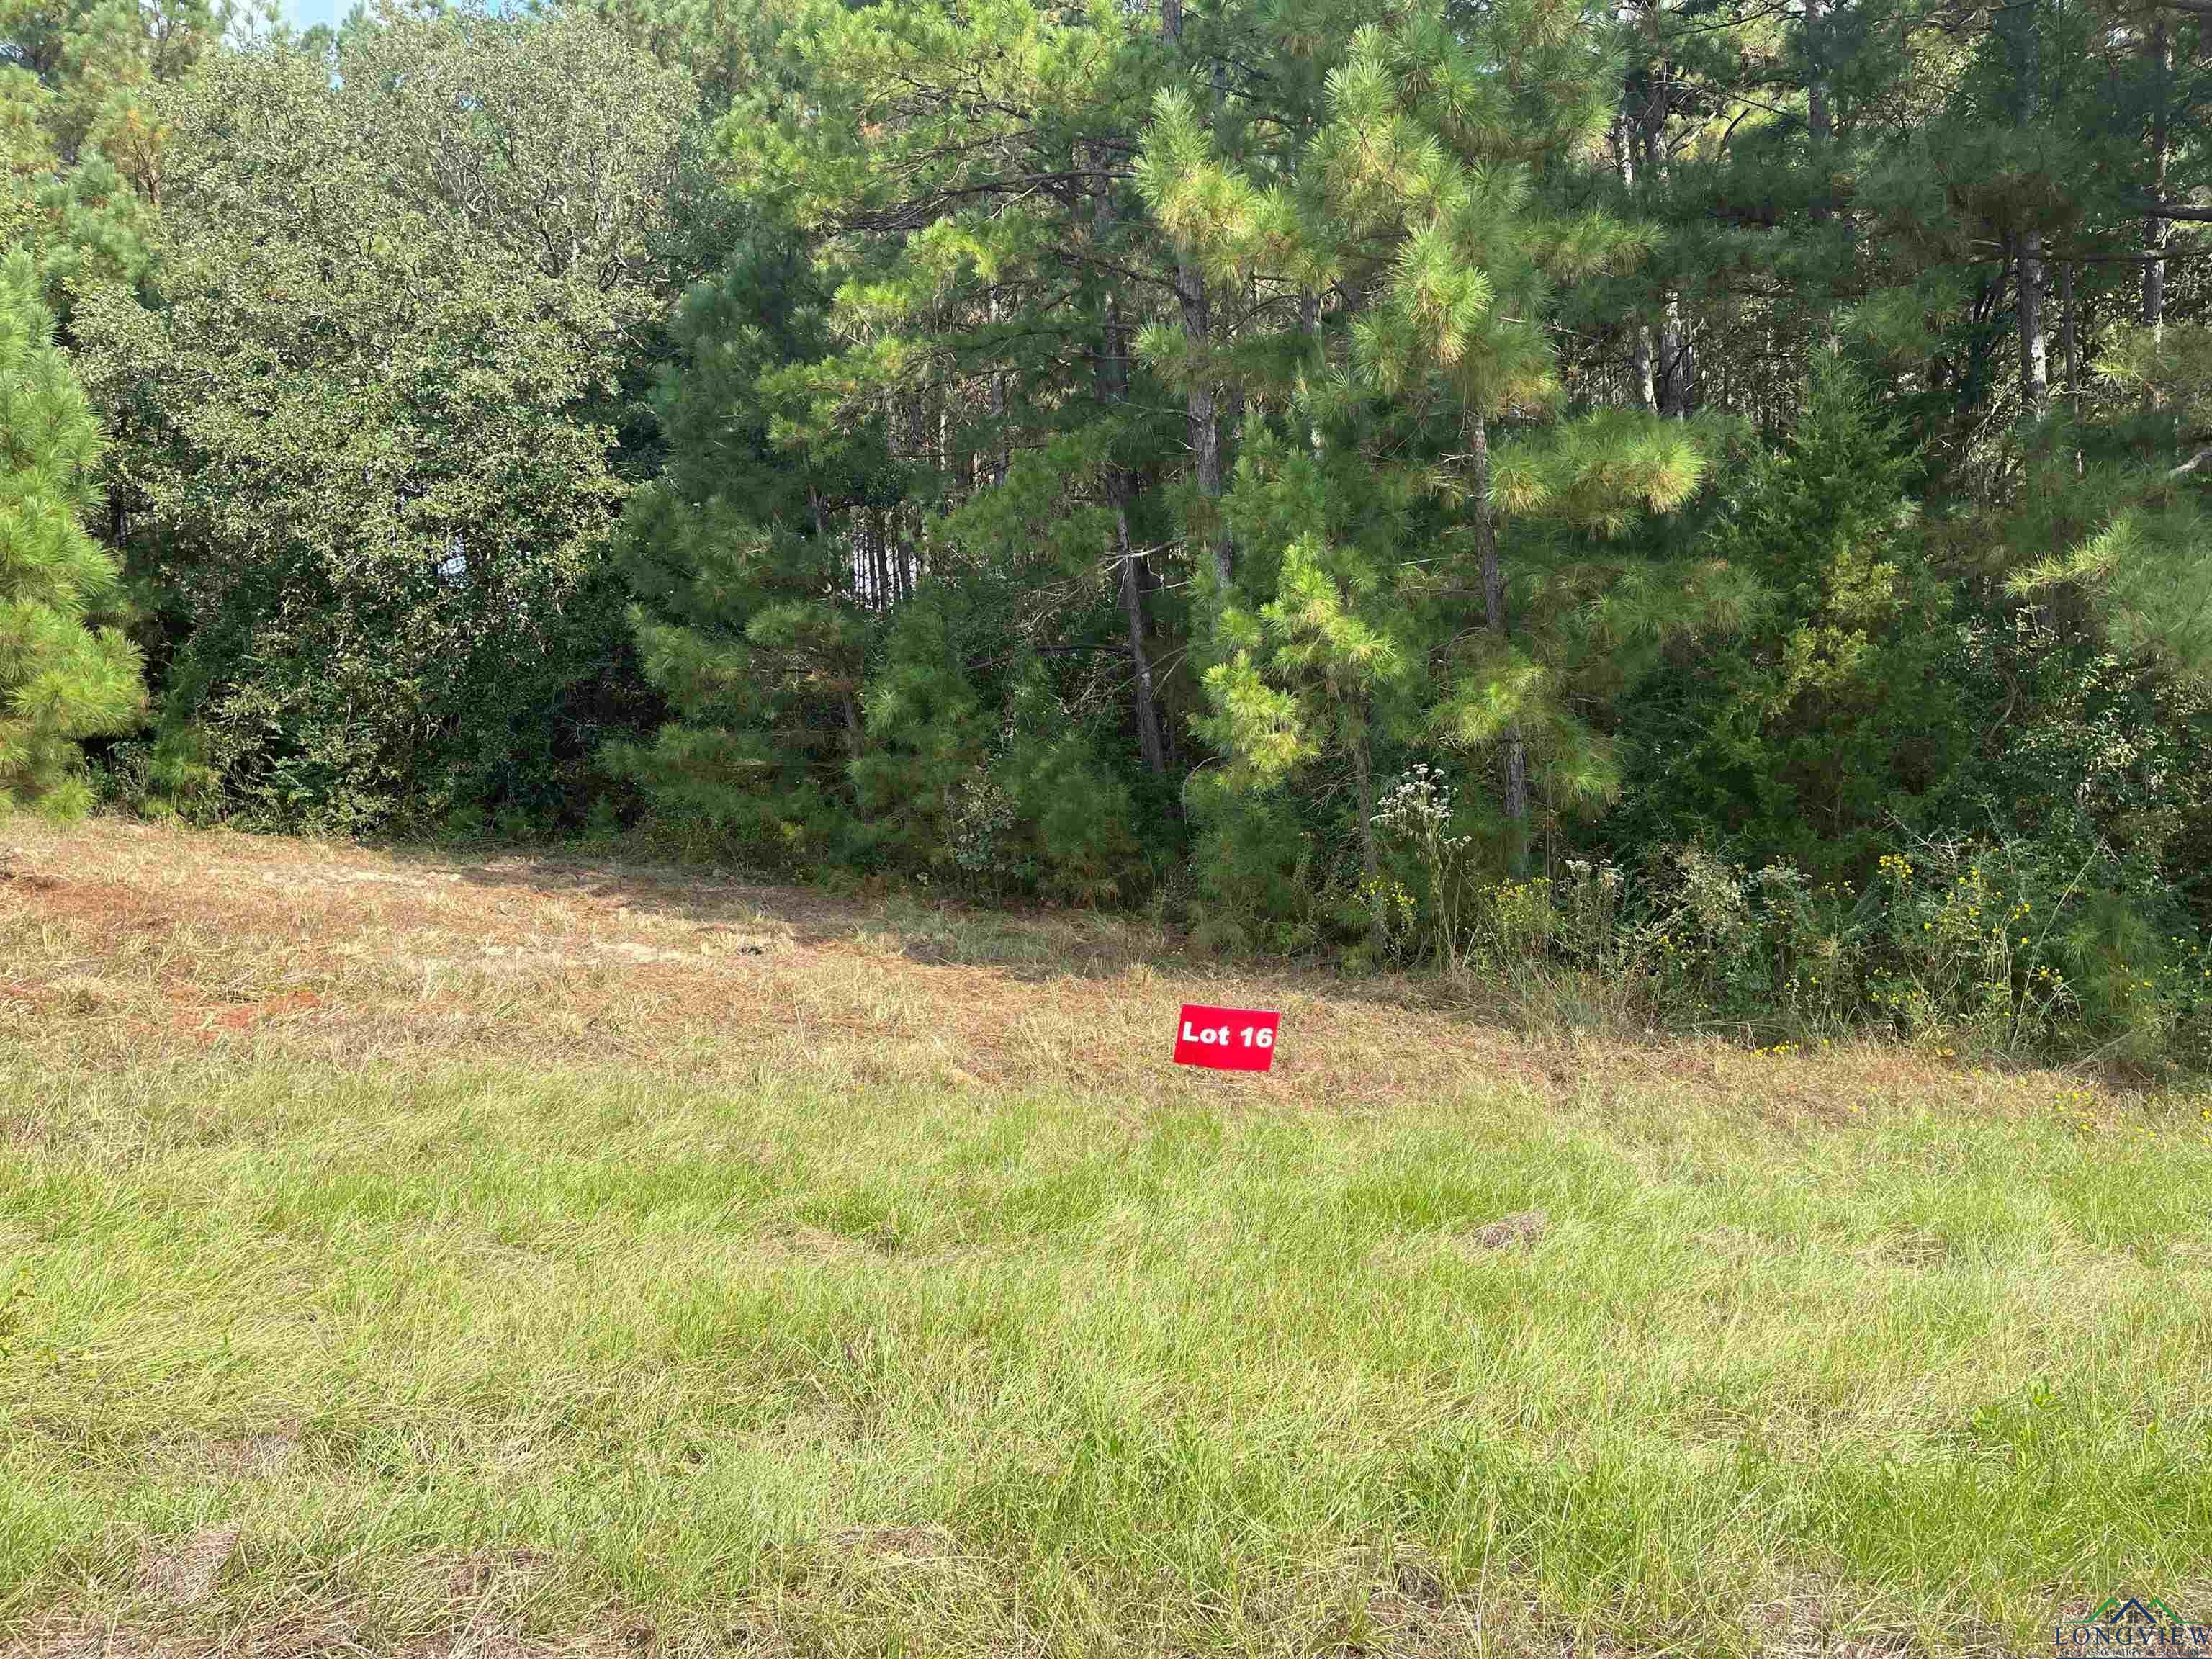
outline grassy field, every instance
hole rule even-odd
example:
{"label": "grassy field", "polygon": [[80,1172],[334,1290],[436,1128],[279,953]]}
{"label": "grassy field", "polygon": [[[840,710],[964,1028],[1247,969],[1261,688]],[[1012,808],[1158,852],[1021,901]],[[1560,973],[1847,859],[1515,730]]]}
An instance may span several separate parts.
{"label": "grassy field", "polygon": [[[2053,1621],[2125,1589],[2212,1614],[2212,1109],[2203,1097],[2125,1096],[2054,1073],[1984,1075],[1872,1048],[1807,1055],[1515,1036],[1426,1006],[1418,987],[1224,971],[1112,921],[996,920],[576,862],[465,860],[98,823],[68,831],[0,823],[0,1650],[10,1655],[1094,1654],[1791,1656],[2049,1654]],[[1265,1079],[1176,1071],[1166,1054],[1183,998],[1282,1007],[1280,1059]]]}

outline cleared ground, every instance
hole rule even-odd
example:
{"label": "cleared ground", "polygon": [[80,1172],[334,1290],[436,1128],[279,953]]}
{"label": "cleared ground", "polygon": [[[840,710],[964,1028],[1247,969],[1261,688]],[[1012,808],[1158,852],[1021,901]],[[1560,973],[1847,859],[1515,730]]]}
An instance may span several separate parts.
{"label": "cleared ground", "polygon": [[[2119,1096],[2058,1074],[1978,1075],[1872,1048],[1809,1055],[1520,1038],[1426,1006],[1418,987],[1224,972],[1112,921],[1009,921],[578,862],[458,859],[101,823],[63,832],[0,822],[0,1651],[12,1654],[860,1654],[1924,1655],[2050,1653],[2053,1621],[2129,1590],[2212,1618],[2212,1109],[2203,1097]],[[1166,1054],[1182,999],[1281,1006],[1279,1061],[1266,1079],[1177,1072]]]}

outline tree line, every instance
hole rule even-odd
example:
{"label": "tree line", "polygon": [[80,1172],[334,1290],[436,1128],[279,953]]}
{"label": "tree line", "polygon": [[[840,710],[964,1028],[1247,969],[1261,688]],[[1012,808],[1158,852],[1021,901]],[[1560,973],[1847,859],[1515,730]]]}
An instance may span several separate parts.
{"label": "tree line", "polygon": [[608,0],[498,10],[388,6],[310,32],[198,0],[0,0],[0,789],[64,811],[91,801],[317,832],[523,837],[620,830],[745,867],[1003,898],[1155,908],[1208,945],[1641,988],[1647,1012],[1784,1038],[1878,1023],[1930,1041],[2169,1061],[2195,1052],[2207,890],[2212,412],[2205,0]]}

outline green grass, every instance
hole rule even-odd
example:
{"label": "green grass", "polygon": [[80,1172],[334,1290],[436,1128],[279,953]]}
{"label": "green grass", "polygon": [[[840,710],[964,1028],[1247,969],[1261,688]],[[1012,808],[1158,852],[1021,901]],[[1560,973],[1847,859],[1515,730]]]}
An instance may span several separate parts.
{"label": "green grass", "polygon": [[[1357,1113],[1300,1107],[1231,1085],[1145,1102],[1113,1085],[1034,1093],[780,1060],[703,1085],[591,1070],[454,1062],[377,1076],[261,1045],[52,1074],[27,1055],[0,1067],[0,1643],[64,1644],[105,1627],[151,1646],[922,1654],[2047,1653],[2056,1613],[2126,1588],[2211,1613],[2212,1137],[2193,1102],[2087,1128],[2060,1103],[1972,1109],[1930,1094],[1790,1122],[1709,1087],[1462,1086]],[[232,1525],[238,1536],[207,1599],[163,1597],[162,1551]]]}

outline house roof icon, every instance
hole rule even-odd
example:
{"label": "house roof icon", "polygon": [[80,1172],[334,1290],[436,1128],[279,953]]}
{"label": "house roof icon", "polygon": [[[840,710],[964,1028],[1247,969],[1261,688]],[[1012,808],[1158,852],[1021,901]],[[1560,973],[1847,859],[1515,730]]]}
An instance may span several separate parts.
{"label": "house roof icon", "polygon": [[2180,1615],[2159,1598],[2152,1597],[2148,1601],[2132,1596],[2108,1598],[2092,1616],[2093,1623],[2114,1626],[2141,1623],[2154,1625],[2183,1623]]}

